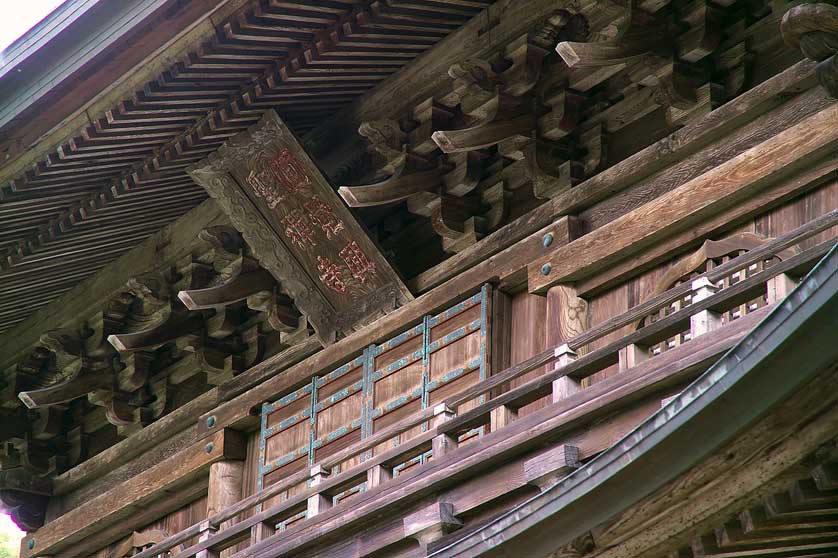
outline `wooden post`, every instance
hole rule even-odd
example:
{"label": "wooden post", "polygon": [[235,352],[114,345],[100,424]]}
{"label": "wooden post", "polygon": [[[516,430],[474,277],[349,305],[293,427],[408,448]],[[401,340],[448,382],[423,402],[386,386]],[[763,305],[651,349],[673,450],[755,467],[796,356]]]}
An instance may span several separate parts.
{"label": "wooden post", "polygon": [[556,344],[567,341],[587,330],[589,325],[587,301],[578,296],[576,289],[568,285],[557,285],[547,290],[547,335],[549,344]]}
{"label": "wooden post", "polygon": [[[309,497],[307,503],[307,518],[312,517],[324,511],[332,506],[332,499],[329,497],[318,492]],[[311,486],[315,487],[321,484],[330,473],[318,464],[311,468]]]}
{"label": "wooden post", "polygon": [[[201,525],[201,533],[198,538],[199,542],[204,542],[217,533],[218,529],[210,524],[208,520],[205,520]],[[206,549],[198,552],[195,554],[195,558],[220,558],[221,554],[220,552],[210,549]]]}
{"label": "wooden post", "polygon": [[648,348],[635,344],[631,344],[619,350],[619,371],[622,372],[629,369],[646,360],[649,358],[649,353]]}
{"label": "wooden post", "polygon": [[[564,376],[553,381],[552,386],[552,398],[553,402],[559,401],[581,390],[581,382],[569,376]],[[578,358],[577,353],[571,349],[566,343],[555,349],[555,353],[556,361],[555,368],[558,369],[566,366]]]}
{"label": "wooden post", "polygon": [[[703,310],[690,317],[691,338],[694,339],[711,331],[721,326],[722,321],[720,315],[709,310]],[[716,293],[716,286],[706,276],[692,281],[692,302],[695,303],[706,299]]]}
{"label": "wooden post", "polygon": [[[211,464],[210,468],[207,498],[207,517],[209,518],[240,501],[242,497],[244,466],[244,461],[236,460],[223,460]],[[201,540],[205,540],[211,535],[232,525],[234,521],[229,520],[219,525],[209,525],[207,530],[202,535]],[[221,556],[221,552],[206,550],[205,554],[199,553],[196,558],[217,558]]]}
{"label": "wooden post", "polygon": [[786,297],[796,285],[796,281],[792,277],[784,273],[782,273],[768,280],[766,285],[767,289],[767,304],[773,304],[778,302]]}
{"label": "wooden post", "polygon": [[252,526],[250,531],[251,545],[253,545],[275,534],[276,530],[272,524],[262,522]]}
{"label": "wooden post", "polygon": [[[550,288],[547,293],[547,339],[548,345],[557,345],[562,342],[566,343],[556,349],[557,361],[554,366],[554,370],[564,366],[577,358],[577,353],[568,346],[566,342],[588,329],[588,305],[586,301],[577,295],[576,290],[570,285],[557,285]],[[581,390],[581,382],[570,377],[563,377],[553,382],[553,402],[557,401]],[[579,351],[584,353],[584,348]]]}
{"label": "wooden post", "polygon": [[[444,455],[457,448],[458,443],[456,437],[452,436],[447,433],[441,433],[433,438],[432,443],[433,457],[436,458]],[[443,403],[434,407],[434,416],[431,422],[432,428],[436,428],[456,415],[453,410]]]}
{"label": "wooden post", "polygon": [[375,465],[367,471],[367,484],[368,490],[379,486],[388,480],[392,479],[392,469],[382,464]]}
{"label": "wooden post", "polygon": [[507,426],[517,419],[517,409],[504,405],[502,405],[493,409],[490,414],[490,430],[494,432]]}

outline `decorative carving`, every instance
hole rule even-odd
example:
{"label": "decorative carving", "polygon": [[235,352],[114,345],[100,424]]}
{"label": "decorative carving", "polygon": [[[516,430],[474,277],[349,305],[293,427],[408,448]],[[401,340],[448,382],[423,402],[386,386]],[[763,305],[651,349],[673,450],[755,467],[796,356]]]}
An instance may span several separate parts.
{"label": "decorative carving", "polygon": [[824,3],[811,3],[795,6],[783,15],[780,28],[784,41],[793,48],[799,49],[806,58],[818,62],[816,72],[819,83],[823,86],[832,97],[838,98],[838,6]]}
{"label": "decorative carving", "polygon": [[[397,276],[344,207],[336,199],[331,188],[275,113],[269,111],[258,125],[231,139],[201,165],[190,169],[191,175],[219,201],[252,249],[255,257],[279,282],[311,324],[324,344],[333,342],[338,334],[338,315],[346,326],[339,329],[344,334],[372,319],[383,310],[412,298]],[[270,201],[245,179],[254,170],[262,176],[267,168],[285,201],[278,205],[266,203],[260,208],[261,199]],[[340,253],[351,241],[357,243],[357,251],[375,266],[366,267],[361,279],[344,267]],[[399,134],[391,125],[366,128],[381,146],[380,151],[388,153]],[[363,300],[379,299],[379,292],[384,292],[390,301],[375,309]],[[353,265],[360,260],[353,250]],[[247,189],[255,196],[248,196]]]}

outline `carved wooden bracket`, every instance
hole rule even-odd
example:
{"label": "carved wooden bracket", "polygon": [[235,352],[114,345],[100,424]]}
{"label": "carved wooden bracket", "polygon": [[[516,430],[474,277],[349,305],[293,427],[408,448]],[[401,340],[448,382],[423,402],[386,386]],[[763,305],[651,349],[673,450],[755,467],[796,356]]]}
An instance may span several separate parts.
{"label": "carved wooden bracket", "polygon": [[788,45],[801,51],[806,58],[818,62],[816,71],[819,82],[828,92],[833,97],[838,98],[838,6],[825,3],[810,3],[792,7],[783,17],[780,28],[784,40]]}
{"label": "carved wooden bracket", "polygon": [[429,544],[462,527],[463,523],[455,515],[452,503],[438,502],[404,518],[404,536],[415,538],[423,549]]}
{"label": "carved wooden bracket", "polygon": [[290,131],[273,111],[268,111],[258,125],[231,139],[203,163],[190,169],[191,176],[217,200],[250,246],[259,262],[276,279],[317,333],[322,342],[327,344],[367,323],[384,312],[410,300],[412,296],[354,218],[337,198],[330,186]]}

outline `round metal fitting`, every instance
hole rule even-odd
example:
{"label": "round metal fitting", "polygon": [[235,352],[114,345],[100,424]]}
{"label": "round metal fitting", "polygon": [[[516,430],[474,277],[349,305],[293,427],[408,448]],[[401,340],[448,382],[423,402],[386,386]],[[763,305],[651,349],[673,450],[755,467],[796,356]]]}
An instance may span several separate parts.
{"label": "round metal fitting", "polygon": [[551,271],[551,265],[548,263],[546,263],[542,265],[541,270],[542,275],[549,275]]}
{"label": "round metal fitting", "polygon": [[554,238],[552,233],[548,233],[544,235],[543,240],[543,245],[545,248],[550,246],[551,244],[552,246],[553,240]]}
{"label": "round metal fitting", "polygon": [[207,444],[205,448],[206,453],[209,454],[214,450],[214,444],[210,442],[210,443]]}
{"label": "round metal fitting", "polygon": [[30,550],[34,549],[35,545],[35,539],[33,538],[28,541],[27,545]]}
{"label": "round metal fitting", "polygon": [[206,419],[206,423],[207,427],[211,428],[215,425],[216,421],[216,418],[213,416],[211,416]]}

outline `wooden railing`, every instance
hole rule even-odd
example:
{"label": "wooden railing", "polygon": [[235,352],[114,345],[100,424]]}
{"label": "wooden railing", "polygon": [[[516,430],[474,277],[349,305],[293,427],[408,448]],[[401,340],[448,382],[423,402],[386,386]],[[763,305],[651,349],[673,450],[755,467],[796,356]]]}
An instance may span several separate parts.
{"label": "wooden railing", "polygon": [[[137,554],[135,558],[154,558],[169,553],[176,558],[216,558],[224,550],[246,541],[253,545],[275,534],[276,525],[304,511],[307,521],[333,506],[334,496],[364,482],[368,491],[386,484],[393,476],[393,466],[428,451],[437,460],[457,448],[458,436],[476,427],[489,425],[498,431],[517,419],[517,408],[552,394],[554,405],[559,402],[569,383],[582,390],[581,380],[620,362],[622,370],[629,370],[636,363],[627,359],[628,348],[635,354],[678,333],[689,332],[688,344],[725,324],[721,314],[762,296],[769,306],[779,301],[796,282],[793,278],[807,272],[834,244],[833,238],[768,265],[753,265],[770,260],[777,254],[837,225],[838,214],[836,210],[730,260],[688,282],[676,286],[580,334],[561,345],[546,350],[450,397],[432,408],[423,409],[328,457],[307,470],[299,471],[263,489],[201,522],[186,529]],[[389,450],[375,455],[335,475],[328,475],[333,468],[374,448],[380,444],[425,423],[430,423],[427,430]],[[690,296],[690,302],[659,319],[604,345],[580,355],[579,351],[606,336],[685,299]],[[551,364],[554,369],[504,392],[500,388],[528,373]],[[300,493],[262,510],[262,505],[303,481],[310,485]],[[457,409],[482,396],[485,401],[458,415]],[[250,516],[228,527],[227,522],[250,511]],[[197,538],[198,542],[178,552],[175,548]],[[734,283],[724,280],[739,272],[741,279]],[[645,352],[643,359],[653,360],[660,357]],[[412,478],[421,478],[421,466],[412,474]],[[247,556],[249,550],[231,555],[236,558]],[[352,507],[351,501],[334,505]]]}

